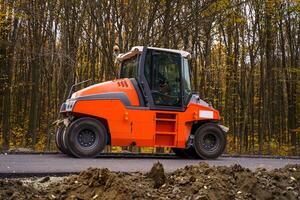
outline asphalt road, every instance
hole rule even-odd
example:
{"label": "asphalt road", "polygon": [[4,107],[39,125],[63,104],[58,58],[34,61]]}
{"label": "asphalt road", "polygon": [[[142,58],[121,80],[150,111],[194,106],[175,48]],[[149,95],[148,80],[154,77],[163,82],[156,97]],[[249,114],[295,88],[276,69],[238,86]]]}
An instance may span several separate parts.
{"label": "asphalt road", "polygon": [[20,175],[26,176],[33,175],[62,174],[75,173],[87,169],[88,167],[107,168],[112,171],[132,172],[139,171],[145,172],[150,170],[153,164],[154,163],[159,161],[164,165],[165,171],[170,172],[188,165],[194,165],[204,161],[210,165],[221,166],[229,166],[235,164],[239,164],[244,167],[254,170],[257,168],[265,168],[270,170],[276,168],[280,168],[288,164],[300,164],[300,159],[282,159],[260,158],[230,157],[221,157],[215,160],[197,160],[173,158],[103,158],[103,157],[92,159],[83,159],[71,158],[62,154],[7,154],[9,155],[0,154],[0,177],[14,177]]}

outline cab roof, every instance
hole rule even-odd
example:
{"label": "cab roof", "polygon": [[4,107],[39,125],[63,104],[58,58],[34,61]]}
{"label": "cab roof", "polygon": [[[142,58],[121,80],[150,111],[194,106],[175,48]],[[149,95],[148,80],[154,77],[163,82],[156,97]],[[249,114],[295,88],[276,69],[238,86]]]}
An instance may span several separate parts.
{"label": "cab roof", "polygon": [[[118,60],[121,61],[128,59],[138,54],[141,54],[144,48],[144,46],[135,46],[128,52],[123,54],[119,54],[117,57]],[[170,52],[181,54],[182,57],[186,58],[190,58],[191,56],[191,54],[189,52],[181,50],[170,49],[154,47],[147,47],[147,49],[151,49],[156,50]]]}

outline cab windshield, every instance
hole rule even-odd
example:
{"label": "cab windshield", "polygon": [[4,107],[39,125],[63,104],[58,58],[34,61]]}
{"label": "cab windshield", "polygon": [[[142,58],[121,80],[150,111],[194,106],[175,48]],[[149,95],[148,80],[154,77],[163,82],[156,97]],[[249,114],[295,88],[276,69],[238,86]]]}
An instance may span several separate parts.
{"label": "cab windshield", "polygon": [[120,79],[121,78],[137,78],[138,76],[138,64],[139,56],[135,56],[131,58],[122,62],[121,67]]}
{"label": "cab windshield", "polygon": [[183,85],[184,101],[185,101],[189,98],[192,93],[191,87],[190,74],[189,62],[188,59],[184,58],[183,59],[183,65],[182,69],[183,73]]}

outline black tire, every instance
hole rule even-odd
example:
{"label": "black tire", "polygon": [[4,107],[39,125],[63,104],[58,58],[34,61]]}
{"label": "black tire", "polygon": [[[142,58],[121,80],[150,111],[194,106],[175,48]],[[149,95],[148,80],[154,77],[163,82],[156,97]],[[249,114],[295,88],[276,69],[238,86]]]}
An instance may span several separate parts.
{"label": "black tire", "polygon": [[56,145],[59,150],[60,151],[65,154],[70,155],[70,151],[65,147],[63,140],[63,135],[66,129],[66,127],[65,126],[61,126],[57,128],[55,139]]}
{"label": "black tire", "polygon": [[65,141],[67,131],[67,127],[63,127],[65,128],[65,132],[64,130],[61,137],[62,137],[62,148],[64,149],[65,153],[66,154],[70,156],[74,157],[73,153],[70,151],[66,143],[66,139]]}
{"label": "black tire", "polygon": [[107,131],[104,125],[99,121],[93,118],[88,117],[84,117],[76,120],[69,125],[65,133],[64,137],[64,141],[66,145],[72,154],[76,157],[96,157],[100,152],[104,150],[106,144],[107,138]]}
{"label": "black tire", "polygon": [[200,157],[204,159],[214,159],[218,157],[222,154],[225,149],[226,145],[226,140],[224,132],[221,129],[217,124],[212,123],[208,123],[203,125],[198,128],[195,134],[194,141],[194,146],[195,150]]}

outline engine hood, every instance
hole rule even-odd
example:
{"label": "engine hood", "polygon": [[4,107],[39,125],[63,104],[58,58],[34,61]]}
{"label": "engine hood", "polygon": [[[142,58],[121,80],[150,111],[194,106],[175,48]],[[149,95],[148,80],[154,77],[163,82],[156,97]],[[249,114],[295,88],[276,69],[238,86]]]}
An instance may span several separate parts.
{"label": "engine hood", "polygon": [[205,100],[200,99],[199,95],[195,94],[193,94],[190,100],[190,104],[198,107],[199,109],[199,117],[203,119],[213,119],[218,120],[220,119],[220,115],[218,110],[214,109],[211,105],[204,101]]}
{"label": "engine hood", "polygon": [[71,99],[77,99],[80,97],[85,97],[87,96],[100,94],[119,93],[123,94],[127,96],[132,106],[139,106],[139,101],[138,96],[133,85],[130,80],[126,78],[127,79],[121,79],[110,81],[99,83],[85,88],[73,93],[71,97]]}
{"label": "engine hood", "polygon": [[71,99],[75,99],[79,97],[91,95],[100,94],[104,93],[111,92],[111,86],[113,83],[113,81],[106,81],[108,82],[104,82],[92,85],[85,88],[77,91],[72,94]]}

